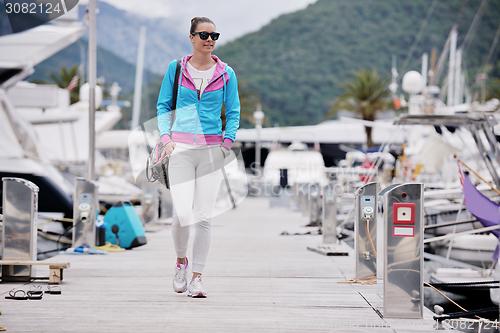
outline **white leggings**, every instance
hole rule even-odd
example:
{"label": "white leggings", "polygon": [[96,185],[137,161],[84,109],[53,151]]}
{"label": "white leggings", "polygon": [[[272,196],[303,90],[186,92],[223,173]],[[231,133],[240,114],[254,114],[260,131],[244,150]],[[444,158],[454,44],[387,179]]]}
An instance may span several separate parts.
{"label": "white leggings", "polygon": [[175,249],[178,258],[186,257],[190,232],[190,225],[195,224],[195,234],[193,248],[192,269],[193,273],[202,273],[207,258],[211,235],[210,227],[212,215],[222,179],[222,167],[224,159],[220,146],[198,149],[188,149],[179,145],[173,151],[169,164],[169,177],[174,209],[172,228],[172,232]]}

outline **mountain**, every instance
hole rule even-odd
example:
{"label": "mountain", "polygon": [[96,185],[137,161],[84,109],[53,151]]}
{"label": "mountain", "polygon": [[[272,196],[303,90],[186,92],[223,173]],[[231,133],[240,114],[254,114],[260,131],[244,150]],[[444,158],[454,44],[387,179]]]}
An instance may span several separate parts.
{"label": "mountain", "polygon": [[[129,63],[122,58],[98,46],[97,51],[97,76],[107,84],[118,83],[124,92],[133,90],[136,70],[135,65]],[[88,41],[83,38],[34,67],[36,72],[25,80],[32,81],[37,80],[52,81],[48,78],[47,73],[56,73],[63,65],[69,68],[75,65],[79,65],[81,61],[85,62],[88,56]],[[144,75],[144,80],[146,83],[157,75],[145,70]],[[85,78],[87,73],[85,70]]]}
{"label": "mountain", "polygon": [[[142,25],[147,27],[146,39],[144,80],[146,83],[158,75],[163,76],[170,61],[190,52],[191,46],[185,33],[179,32],[176,24],[164,19],[150,19],[120,10],[105,2],[100,1],[98,6],[99,12],[96,17],[97,23],[97,76],[104,78],[106,83],[118,82],[122,88],[123,94],[133,89],[135,76],[135,64],[137,59],[139,32]],[[46,73],[55,72],[63,65],[70,67],[86,61],[87,56],[88,35],[86,34],[81,40],[36,66],[34,74],[27,79],[31,81],[37,79],[47,80]],[[12,33],[2,0],[0,0],[0,36]],[[83,17],[86,6],[79,6],[79,16]]]}
{"label": "mountain", "polygon": [[0,0],[0,36],[13,33],[12,32],[12,31],[9,20],[7,16],[3,0]]}
{"label": "mountain", "polygon": [[[379,73],[390,73],[392,54],[396,55],[400,76],[410,69],[420,70],[422,54],[436,47],[439,55],[454,24],[458,24],[459,37],[457,42],[460,47],[479,8],[481,0],[456,0],[436,1],[432,11],[433,0],[415,0],[409,1],[387,0],[382,1],[368,0],[319,0],[303,10],[280,16],[259,30],[215,49],[215,54],[232,66],[245,89],[257,91],[264,105],[263,110],[269,118],[271,124],[290,125],[314,124],[323,120],[331,102],[343,91],[340,86],[354,71],[364,67],[377,69]],[[471,32],[464,60],[471,78],[487,57],[500,20],[500,1],[490,1],[475,31]],[[422,25],[424,29],[414,50],[409,56],[406,68],[401,69]],[[493,59],[498,59],[499,46],[497,47]]]}
{"label": "mountain", "polygon": [[[153,19],[140,16],[117,8],[103,1],[99,1],[99,12],[97,15],[97,44],[101,47],[125,59],[127,62],[135,64],[137,59],[139,36],[141,26],[146,26],[145,60],[144,64],[145,68],[156,74],[164,75],[168,64],[173,60],[193,51],[191,45],[187,36],[189,32],[181,32],[175,22],[164,18]],[[80,16],[84,14],[85,6],[79,6]]]}

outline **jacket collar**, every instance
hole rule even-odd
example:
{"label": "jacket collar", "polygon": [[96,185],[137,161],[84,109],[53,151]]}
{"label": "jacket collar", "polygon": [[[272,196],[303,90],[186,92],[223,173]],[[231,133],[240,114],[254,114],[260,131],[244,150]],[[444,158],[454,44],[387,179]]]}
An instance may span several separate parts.
{"label": "jacket collar", "polygon": [[[215,70],[214,77],[217,77],[223,74],[226,70],[226,63],[222,62],[216,55],[211,55],[212,59],[216,60],[216,66]],[[189,59],[194,55],[191,54],[184,57],[183,58],[181,63],[181,67],[183,68],[185,74],[189,77],[191,77],[190,76],[186,68],[187,63]]]}

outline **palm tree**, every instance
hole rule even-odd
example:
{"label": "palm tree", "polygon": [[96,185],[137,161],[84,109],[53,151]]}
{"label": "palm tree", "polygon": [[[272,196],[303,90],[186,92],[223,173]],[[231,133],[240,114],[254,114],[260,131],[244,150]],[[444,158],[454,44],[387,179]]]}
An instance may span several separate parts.
{"label": "palm tree", "polygon": [[[388,74],[380,77],[374,67],[370,70],[363,68],[358,71],[353,73],[354,77],[350,78],[340,86],[346,90],[331,104],[331,108],[324,117],[328,118],[338,111],[343,110],[353,111],[361,115],[362,120],[374,121],[376,112],[386,109],[390,104],[391,91],[388,88],[390,81]],[[368,147],[373,147],[372,134],[372,127],[365,127]]]}
{"label": "palm tree", "polygon": [[[75,103],[79,101],[79,88],[78,90],[80,80],[77,76],[78,71],[78,67],[76,64],[69,69],[67,69],[65,65],[62,65],[60,69],[55,73],[47,73],[46,76],[51,79],[53,83],[64,89],[68,88],[72,82],[72,81],[76,76],[77,83],[76,87],[72,88],[70,91],[70,102],[71,104]],[[45,80],[36,80],[32,83],[44,84],[48,84]]]}
{"label": "palm tree", "polygon": [[495,78],[490,81],[490,83],[487,89],[488,89],[487,94],[487,99],[495,98],[500,99],[500,78]]}

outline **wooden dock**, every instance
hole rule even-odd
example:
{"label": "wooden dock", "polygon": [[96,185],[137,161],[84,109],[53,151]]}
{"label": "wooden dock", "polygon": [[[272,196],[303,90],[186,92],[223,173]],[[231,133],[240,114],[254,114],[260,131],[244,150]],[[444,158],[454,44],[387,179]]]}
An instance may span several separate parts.
{"label": "wooden dock", "polygon": [[[423,320],[404,320],[382,319],[373,308],[378,299],[376,285],[342,284],[336,282],[354,277],[354,258],[352,253],[348,256],[325,256],[306,249],[321,243],[321,235],[279,235],[284,231],[297,230],[301,223],[301,214],[282,207],[269,208],[269,198],[247,198],[240,206],[213,219],[211,248],[202,280],[208,293],[207,299],[192,299],[183,294],[175,294],[172,289],[172,282],[175,254],[169,225],[157,232],[147,234],[148,244],[132,250],[104,255],[60,255],[50,260],[67,261],[72,264],[65,272],[61,295],[45,294],[42,300],[10,300],[4,298],[12,288],[30,289],[31,285],[41,284],[47,290],[47,282],[19,283],[0,283],[0,325],[12,332],[270,332],[434,332],[431,312],[426,309]],[[39,267],[38,275],[49,274]],[[191,246],[187,256],[191,258]]]}

